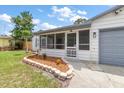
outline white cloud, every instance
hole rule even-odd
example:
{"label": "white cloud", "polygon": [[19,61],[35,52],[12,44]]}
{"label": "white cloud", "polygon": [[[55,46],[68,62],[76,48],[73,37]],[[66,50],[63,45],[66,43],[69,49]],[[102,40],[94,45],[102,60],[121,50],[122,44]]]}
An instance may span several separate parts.
{"label": "white cloud", "polygon": [[1,20],[11,23],[11,16],[8,15],[4,13],[5,14],[0,14],[0,20]]}
{"label": "white cloud", "polygon": [[12,33],[7,31],[3,34],[10,36]]}
{"label": "white cloud", "polygon": [[58,8],[57,6],[53,6],[52,9],[52,14],[48,14],[49,17],[55,17],[60,21],[71,21],[72,22],[79,18],[86,18],[87,20],[87,17],[81,15],[85,15],[88,13],[86,11],[76,10],[73,9],[72,11],[72,9],[68,7]]}
{"label": "white cloud", "polygon": [[55,17],[55,15],[53,14],[48,14],[48,17]]}
{"label": "white cloud", "polygon": [[62,21],[66,21],[65,20],[64,18],[58,18],[58,20]]}
{"label": "white cloud", "polygon": [[78,10],[77,13],[82,15],[86,15],[87,13],[85,10],[81,11],[82,10]]}
{"label": "white cloud", "polygon": [[8,24],[8,25],[11,29],[13,26],[12,24]]}
{"label": "white cloud", "polygon": [[38,19],[32,19],[32,23],[35,24],[39,24],[40,22],[40,20]]}
{"label": "white cloud", "polygon": [[62,17],[67,17],[67,18],[71,16],[72,14],[72,10],[71,9],[67,7],[59,8],[57,6],[53,6],[52,9],[54,13],[59,13],[59,16]]}
{"label": "white cloud", "polygon": [[1,30],[0,34],[9,35],[12,33],[10,32],[14,27],[15,26],[11,23],[7,23],[9,22],[2,24],[1,22],[0,26],[0,30]]}
{"label": "white cloud", "polygon": [[36,9],[40,12],[42,12],[44,11],[40,9]]}
{"label": "white cloud", "polygon": [[72,17],[71,16],[70,21],[72,21],[73,22],[80,18],[87,19],[89,18],[82,16],[76,15]]}
{"label": "white cloud", "polygon": [[53,25],[46,22],[42,22],[44,23],[41,23],[37,25],[34,26],[34,31],[33,32],[41,30],[46,30],[56,28],[61,26],[59,26]]}
{"label": "white cloud", "polygon": [[78,19],[82,17],[78,15],[75,16],[71,17],[70,20],[71,21],[73,22]]}
{"label": "white cloud", "polygon": [[73,15],[73,11],[69,8],[68,7],[58,8],[57,6],[53,6],[52,9],[52,14],[48,14],[48,17],[55,17],[59,20],[61,21],[65,21],[66,19],[71,17]]}
{"label": "white cloud", "polygon": [[43,23],[40,25],[42,30],[52,29],[53,28],[57,28],[57,26],[53,25],[50,24],[45,22],[46,23]]}

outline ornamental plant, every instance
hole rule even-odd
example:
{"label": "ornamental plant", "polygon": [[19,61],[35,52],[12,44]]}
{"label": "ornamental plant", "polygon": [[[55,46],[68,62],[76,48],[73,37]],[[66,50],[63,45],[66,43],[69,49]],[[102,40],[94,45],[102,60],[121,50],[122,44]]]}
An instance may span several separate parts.
{"label": "ornamental plant", "polygon": [[56,62],[57,66],[58,65],[61,63],[61,59],[57,59]]}

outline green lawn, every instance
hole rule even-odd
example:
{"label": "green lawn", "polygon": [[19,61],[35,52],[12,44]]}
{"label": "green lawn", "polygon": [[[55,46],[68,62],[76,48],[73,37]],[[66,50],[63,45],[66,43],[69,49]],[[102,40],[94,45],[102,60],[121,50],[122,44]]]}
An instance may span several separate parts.
{"label": "green lawn", "polygon": [[30,88],[39,87],[58,87],[58,82],[53,79],[52,79],[49,77],[42,75],[42,73],[37,71],[38,70],[34,69],[30,66],[23,63],[22,62],[23,57],[26,55],[24,51],[8,51],[4,52],[0,52],[0,87],[26,87]]}

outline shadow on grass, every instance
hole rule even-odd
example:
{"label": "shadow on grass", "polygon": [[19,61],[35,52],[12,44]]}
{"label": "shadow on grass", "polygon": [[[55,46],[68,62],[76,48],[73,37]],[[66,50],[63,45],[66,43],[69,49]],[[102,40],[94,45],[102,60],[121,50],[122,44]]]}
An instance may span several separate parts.
{"label": "shadow on grass", "polygon": [[18,54],[13,54],[13,56],[20,56],[25,54],[21,54],[17,53]]}

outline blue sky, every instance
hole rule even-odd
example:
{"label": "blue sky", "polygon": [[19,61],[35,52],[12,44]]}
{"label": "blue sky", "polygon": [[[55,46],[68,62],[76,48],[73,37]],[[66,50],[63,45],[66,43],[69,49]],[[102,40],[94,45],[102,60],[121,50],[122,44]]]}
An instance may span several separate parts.
{"label": "blue sky", "polygon": [[20,12],[25,11],[30,11],[31,14],[32,12],[33,18],[33,22],[36,26],[34,27],[34,31],[39,31],[37,30],[44,29],[42,30],[49,29],[64,26],[73,24],[74,21],[78,18],[84,18],[88,19],[112,7],[113,6],[105,5],[104,6],[102,5],[84,5],[67,5],[69,6],[65,5],[66,6],[62,5],[55,6],[49,5],[26,5],[28,6],[20,5],[21,6],[13,5],[1,5],[0,8],[0,34],[9,34],[9,31],[13,29],[14,25],[12,24],[10,20],[12,16],[16,16],[20,14]]}

